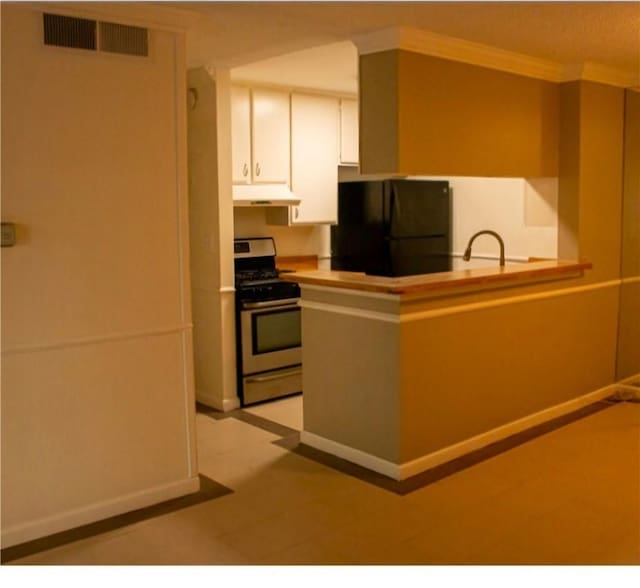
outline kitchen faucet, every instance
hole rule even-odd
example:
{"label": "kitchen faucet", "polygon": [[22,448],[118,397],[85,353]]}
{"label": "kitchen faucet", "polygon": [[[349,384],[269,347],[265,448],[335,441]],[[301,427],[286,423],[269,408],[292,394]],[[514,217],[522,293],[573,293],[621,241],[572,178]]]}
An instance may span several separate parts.
{"label": "kitchen faucet", "polygon": [[466,248],[463,258],[464,261],[469,261],[471,257],[471,249],[473,241],[479,236],[483,234],[488,234],[494,236],[498,240],[500,247],[500,266],[504,266],[505,262],[504,243],[501,237],[495,232],[491,230],[482,230],[473,235],[470,239]]}

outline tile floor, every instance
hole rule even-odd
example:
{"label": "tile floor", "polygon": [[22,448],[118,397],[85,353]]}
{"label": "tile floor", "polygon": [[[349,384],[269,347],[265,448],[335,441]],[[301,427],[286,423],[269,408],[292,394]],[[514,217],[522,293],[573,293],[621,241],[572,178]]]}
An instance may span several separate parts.
{"label": "tile floor", "polygon": [[[279,436],[232,417],[217,420],[199,412],[197,418],[199,464],[201,473],[234,490],[231,494],[149,520],[17,560],[12,564],[140,564],[151,565],[282,564],[437,564],[448,565],[471,564],[580,564],[640,564],[640,403],[618,403],[402,497],[274,445]],[[299,431],[302,423],[301,396],[252,407],[246,411]]]}

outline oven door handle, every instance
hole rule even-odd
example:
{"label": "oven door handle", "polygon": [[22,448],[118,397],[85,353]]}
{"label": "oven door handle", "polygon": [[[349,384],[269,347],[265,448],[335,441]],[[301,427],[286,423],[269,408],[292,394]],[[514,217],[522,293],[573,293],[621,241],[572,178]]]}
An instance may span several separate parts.
{"label": "oven door handle", "polygon": [[253,302],[242,302],[242,309],[249,309],[270,308],[274,307],[297,306],[299,298],[294,298],[292,299],[284,299],[267,301]]}
{"label": "oven door handle", "polygon": [[297,375],[302,373],[302,368],[295,368],[290,370],[281,370],[274,374],[265,375],[257,376],[253,376],[246,379],[246,383],[258,383],[276,380],[286,377]]}

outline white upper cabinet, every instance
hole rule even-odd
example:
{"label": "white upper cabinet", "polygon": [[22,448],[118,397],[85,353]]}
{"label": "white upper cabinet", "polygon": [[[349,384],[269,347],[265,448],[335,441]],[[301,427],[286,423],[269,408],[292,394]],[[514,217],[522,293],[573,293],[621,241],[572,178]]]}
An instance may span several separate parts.
{"label": "white upper cabinet", "polygon": [[251,183],[251,170],[252,166],[251,157],[251,105],[250,92],[249,88],[241,87],[232,87],[231,94],[232,146],[232,179],[234,183]]}
{"label": "white upper cabinet", "polygon": [[269,222],[277,224],[316,224],[337,222],[337,197],[338,169],[336,157],[339,147],[339,100],[332,97],[292,93],[291,98],[291,155],[292,191],[301,201],[299,205],[290,207],[285,217],[282,211],[269,211]]}
{"label": "white upper cabinet", "polygon": [[264,89],[251,90],[243,87],[232,87],[232,166],[234,183],[290,183],[290,102],[289,93]]}
{"label": "white upper cabinet", "polygon": [[359,161],[359,133],[358,110],[358,104],[357,100],[347,99],[341,99],[340,104],[340,163],[348,165],[357,165]]}
{"label": "white upper cabinet", "polygon": [[261,89],[252,91],[252,145],[253,167],[253,181],[263,183],[290,182],[290,110],[289,93]]}

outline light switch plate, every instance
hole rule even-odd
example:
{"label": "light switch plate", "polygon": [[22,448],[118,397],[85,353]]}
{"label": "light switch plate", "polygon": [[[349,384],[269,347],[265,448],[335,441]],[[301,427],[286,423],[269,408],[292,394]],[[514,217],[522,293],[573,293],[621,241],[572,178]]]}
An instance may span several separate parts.
{"label": "light switch plate", "polygon": [[4,247],[14,246],[16,243],[16,228],[15,223],[5,222],[1,222],[1,246]]}

